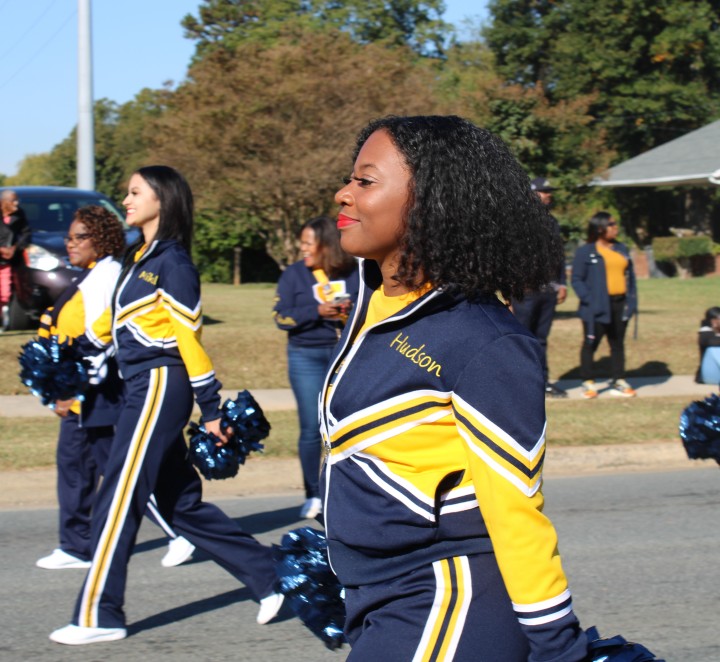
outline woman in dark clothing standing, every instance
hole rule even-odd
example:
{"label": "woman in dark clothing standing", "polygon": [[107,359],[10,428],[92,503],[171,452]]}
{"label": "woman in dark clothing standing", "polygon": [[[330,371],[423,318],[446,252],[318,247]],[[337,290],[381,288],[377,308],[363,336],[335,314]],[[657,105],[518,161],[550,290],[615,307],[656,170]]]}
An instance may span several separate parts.
{"label": "woman in dark clothing standing", "polygon": [[625,372],[624,338],[628,322],[637,311],[637,296],[636,281],[631,258],[627,247],[616,239],[618,232],[617,223],[609,213],[600,211],[591,218],[588,226],[587,243],[578,249],[573,260],[571,284],[580,301],[578,313],[583,323],[583,344],[581,350],[581,374],[583,381],[583,396],[587,399],[597,398],[598,393],[594,379],[593,356],[603,338],[607,335],[611,356],[611,373],[610,394],[621,397],[634,397],[636,393],[624,378]]}
{"label": "woman in dark clothing standing", "polygon": [[0,329],[6,329],[9,323],[9,306],[13,292],[13,273],[22,263],[23,250],[31,240],[31,230],[27,223],[24,212],[19,206],[18,194],[11,190],[4,190],[0,196],[0,208],[2,212],[2,222],[0,222],[0,311],[2,319],[0,323]]}
{"label": "woman in dark clothing standing", "polygon": [[277,326],[288,333],[288,363],[289,377],[298,408],[300,431],[298,449],[303,475],[306,500],[300,512],[301,517],[314,519],[322,510],[319,492],[319,477],[321,454],[321,440],[318,423],[318,398],[332,353],[351,307],[357,297],[358,279],[356,261],[342,250],[335,221],[327,217],[319,217],[306,222],[301,229],[300,244],[303,259],[288,267],[279,279],[273,314]]}

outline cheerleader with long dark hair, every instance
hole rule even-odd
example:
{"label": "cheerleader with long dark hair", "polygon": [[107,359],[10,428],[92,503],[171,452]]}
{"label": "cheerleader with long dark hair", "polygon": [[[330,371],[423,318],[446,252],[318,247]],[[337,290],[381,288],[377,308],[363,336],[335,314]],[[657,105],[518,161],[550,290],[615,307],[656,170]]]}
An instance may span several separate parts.
{"label": "cheerleader with long dark hair", "polygon": [[128,224],[141,230],[143,236],[127,253],[112,304],[86,337],[99,351],[114,343],[119,367],[126,386],[126,398],[95,507],[92,522],[93,555],[91,565],[76,604],[72,623],[49,635],[54,642],[73,645],[121,639],[127,635],[123,605],[128,563],[145,506],[151,493],[156,496],[159,511],[174,529],[244,583],[260,602],[259,623],[269,622],[279,611],[283,597],[275,592],[275,576],[270,548],[262,545],[215,506],[202,501],[201,480],[190,462],[182,434],[191,414],[194,399],[198,404],[205,428],[226,444],[228,437],[220,428],[220,386],[210,360],[199,340],[202,323],[199,276],[190,256],[193,221],[193,196],[183,175],[168,166],[142,167],[131,176],[125,203]]}

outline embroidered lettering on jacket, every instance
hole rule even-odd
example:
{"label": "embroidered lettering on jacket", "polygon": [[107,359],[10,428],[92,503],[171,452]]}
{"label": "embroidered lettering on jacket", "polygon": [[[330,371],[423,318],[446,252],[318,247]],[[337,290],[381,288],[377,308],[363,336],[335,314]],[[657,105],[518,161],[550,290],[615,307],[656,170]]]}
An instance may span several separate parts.
{"label": "embroidered lettering on jacket", "polygon": [[153,285],[157,285],[158,279],[158,275],[143,270],[138,276],[138,278],[144,280],[149,283]]}
{"label": "embroidered lettering on jacket", "polygon": [[440,378],[441,365],[434,360],[430,355],[422,351],[425,346],[424,343],[416,348],[410,345],[408,335],[403,336],[401,331],[390,344],[390,347],[394,349],[413,362],[430,373],[434,373]]}

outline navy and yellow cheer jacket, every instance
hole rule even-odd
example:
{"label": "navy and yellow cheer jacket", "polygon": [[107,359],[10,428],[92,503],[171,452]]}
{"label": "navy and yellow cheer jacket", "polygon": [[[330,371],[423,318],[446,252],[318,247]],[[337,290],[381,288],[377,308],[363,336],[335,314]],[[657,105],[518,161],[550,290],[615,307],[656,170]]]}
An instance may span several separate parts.
{"label": "navy and yellow cheer jacket", "polygon": [[328,453],[323,471],[325,520],[331,565],[343,585],[356,586],[388,581],[434,561],[455,556],[494,552],[514,609],[532,648],[531,660],[575,661],[585,658],[586,639],[572,611],[571,598],[559,556],[555,529],[543,512],[542,477],[546,427],[543,376],[538,342],[494,296],[469,301],[461,295],[432,289],[398,313],[360,332],[372,292],[382,281],[375,261],[362,262],[359,301],[338,344],[321,397],[321,431]]}
{"label": "navy and yellow cheer jacket", "polygon": [[173,239],[152,242],[119,281],[114,295],[113,304],[93,326],[85,336],[96,348],[103,348],[113,342],[122,377],[127,380],[144,371],[163,366],[184,365],[204,420],[214,420],[220,416],[220,383],[216,378],[212,364],[201,343],[202,316],[199,275],[185,249]]}
{"label": "navy and yellow cheer jacket", "polygon": [[[40,319],[38,335],[45,338],[55,334],[60,342],[77,338],[86,332],[103,314],[110,304],[113,291],[120,272],[120,264],[111,256],[106,256],[78,275],[74,282],[62,293],[54,305],[45,310]],[[92,387],[85,392],[83,402],[75,401],[70,410],[79,415],[79,426],[84,427],[99,427],[116,425],[123,403],[123,384],[119,377],[116,363],[112,357],[106,361],[104,378],[101,384]]]}

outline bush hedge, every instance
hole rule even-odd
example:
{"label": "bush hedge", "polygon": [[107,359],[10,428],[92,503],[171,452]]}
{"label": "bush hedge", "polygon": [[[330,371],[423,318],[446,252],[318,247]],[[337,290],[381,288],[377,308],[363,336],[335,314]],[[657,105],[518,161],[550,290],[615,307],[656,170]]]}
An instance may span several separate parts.
{"label": "bush hedge", "polygon": [[703,255],[712,255],[714,251],[714,245],[712,240],[709,236],[698,235],[700,236],[682,237],[655,237],[652,242],[653,253],[657,261],[671,261]]}

